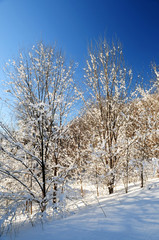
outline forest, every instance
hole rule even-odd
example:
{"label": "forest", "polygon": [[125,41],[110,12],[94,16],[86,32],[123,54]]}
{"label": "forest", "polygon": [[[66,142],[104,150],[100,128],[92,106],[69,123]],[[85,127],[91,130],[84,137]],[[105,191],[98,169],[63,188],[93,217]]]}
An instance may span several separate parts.
{"label": "forest", "polygon": [[10,108],[16,119],[14,125],[5,123],[5,119],[1,118],[0,126],[0,217],[1,233],[11,228],[13,223],[18,220],[20,215],[23,221],[35,222],[47,218],[62,216],[68,212],[68,203],[73,202],[77,184],[80,190],[79,198],[83,198],[85,194],[85,184],[94,185],[96,190],[94,194],[97,198],[105,188],[105,194],[112,195],[115,191],[115,186],[122,182],[126,193],[128,193],[130,184],[137,182],[143,187],[148,178],[158,177],[159,173],[159,68],[154,63],[151,67],[152,76],[148,87],[143,86],[141,81],[135,83],[134,74],[131,69],[126,66],[121,44],[112,42],[110,45],[105,39],[92,44],[89,49],[83,72],[83,86],[76,78],[76,63],[68,61],[62,51],[55,46],[49,46],[41,42],[37,43],[27,52],[21,52],[16,60],[10,60],[5,67],[6,78],[5,87],[7,99],[0,99]]}

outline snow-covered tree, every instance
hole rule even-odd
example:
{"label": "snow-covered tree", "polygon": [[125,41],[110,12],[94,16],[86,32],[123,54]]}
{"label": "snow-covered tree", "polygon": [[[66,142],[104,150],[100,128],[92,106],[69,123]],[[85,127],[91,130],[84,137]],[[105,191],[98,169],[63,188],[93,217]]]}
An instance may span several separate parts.
{"label": "snow-covered tree", "polygon": [[154,94],[154,87],[148,90],[144,90],[143,88],[139,87],[138,87],[136,91],[137,96],[135,100],[131,103],[131,115],[133,118],[132,125],[133,123],[133,134],[134,140],[132,143],[131,149],[132,153],[131,156],[133,160],[133,164],[138,173],[140,177],[141,183],[141,187],[143,187],[144,183],[144,179],[146,178],[146,174],[148,170],[149,165],[150,165],[152,169],[152,159],[156,157],[157,157],[157,152],[158,126],[159,122],[158,115],[158,98],[156,94],[155,92]]}
{"label": "snow-covered tree", "polygon": [[[123,120],[122,109],[127,100],[127,92],[132,76],[132,71],[125,68],[123,58],[122,50],[120,45],[114,46],[116,45],[109,46],[105,40],[99,43],[96,48],[89,49],[89,56],[87,61],[87,65],[85,69],[85,77],[87,84],[89,93],[91,97],[91,103],[96,108],[96,112],[94,117],[98,117],[98,126],[96,126],[96,138],[98,142],[98,146],[99,150],[94,150],[100,153],[100,158],[103,163],[105,170],[105,176],[110,195],[112,192],[113,194],[114,182],[115,182],[116,166],[119,159],[117,152],[119,140],[119,133]],[[86,104],[91,111],[93,109]]]}
{"label": "snow-covered tree", "polygon": [[[38,203],[42,213],[46,210],[47,203],[52,201],[52,207],[57,210],[60,201],[59,194],[63,193],[65,182],[73,166],[72,159],[69,158],[64,147],[68,139],[66,134],[68,126],[68,118],[75,100],[76,100],[73,76],[74,72],[74,64],[68,64],[61,51],[56,50],[56,48],[46,46],[42,43],[38,43],[28,54],[21,53],[17,61],[10,61],[7,65],[7,73],[9,78],[7,91],[12,101],[12,105],[17,117],[17,128],[13,135],[1,122],[1,137],[5,140],[1,144],[1,150],[8,158],[9,163],[6,163],[4,158],[1,158],[3,164],[0,165],[0,173],[10,178],[14,183],[14,187],[18,183],[16,190],[19,194],[16,193],[17,198],[23,195],[24,202]],[[12,165],[8,164],[12,161]],[[7,142],[7,149],[5,142]]]}

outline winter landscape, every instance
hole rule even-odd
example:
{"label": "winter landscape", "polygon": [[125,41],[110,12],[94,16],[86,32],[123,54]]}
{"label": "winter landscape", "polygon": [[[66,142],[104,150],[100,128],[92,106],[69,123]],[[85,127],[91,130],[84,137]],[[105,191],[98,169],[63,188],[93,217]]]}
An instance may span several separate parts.
{"label": "winter landscape", "polygon": [[[44,224],[39,223],[34,226],[27,225],[20,228],[18,231],[3,237],[1,238],[7,240],[14,239],[20,240],[35,239],[41,240],[44,239],[48,240],[53,239],[61,240],[65,239],[67,240],[82,239],[86,240],[89,239],[94,240],[99,239],[103,240],[107,239],[124,240],[128,239],[133,240],[137,239],[142,240],[154,240],[158,239],[159,230],[158,226],[159,220],[158,206],[159,202],[159,179],[154,179],[147,183],[147,186],[141,190],[138,184],[131,186],[129,194],[124,194],[122,186],[118,187],[116,194],[104,197],[103,193],[98,199],[93,194],[95,189],[90,186],[85,186],[88,192],[84,198],[74,202],[70,207],[71,212],[66,216],[61,219],[52,221],[48,221]],[[75,207],[76,203],[79,207]]]}
{"label": "winter landscape", "polygon": [[[4,74],[0,73],[1,90],[0,104],[0,239],[5,240],[13,239],[18,240],[36,239],[57,240],[98,240],[159,240],[159,65],[158,60],[149,63],[149,69],[140,74],[137,70],[141,65],[136,61],[141,57],[139,53],[131,53],[128,59],[133,60],[134,66],[130,67],[127,63],[128,48],[124,48],[118,39],[106,37],[103,29],[102,36],[90,41],[85,59],[82,56],[77,47],[75,53],[72,49],[68,57],[56,43],[49,43],[50,39],[55,40],[51,34],[49,39],[36,40],[29,35],[34,42],[31,46],[17,51],[14,57],[10,56],[2,66]],[[74,8],[75,12],[85,6],[93,20],[95,19],[87,5],[89,1],[78,3],[60,0],[59,2],[47,0],[48,6],[41,0],[39,0],[39,10],[43,13],[47,9],[44,28],[47,34],[46,25],[48,19],[52,21],[50,27],[54,26],[52,12],[48,13],[51,9],[61,13],[61,4],[68,10]],[[98,25],[90,25],[98,30],[102,19],[106,19],[105,10],[108,14],[110,20],[109,10],[116,13],[118,0],[108,1],[102,7],[93,0],[93,9],[100,12],[101,19],[96,17]],[[16,19],[20,19],[21,11],[23,14],[22,19],[26,21],[28,26],[34,26],[35,22],[34,17],[30,23],[24,19],[26,13],[25,8],[29,11],[33,9],[38,20],[43,16],[36,12],[34,3],[32,8],[29,0],[27,4],[16,0],[19,11],[11,5],[15,12],[20,13]],[[142,5],[131,2],[128,6],[125,0],[121,0],[120,7],[124,13],[119,15],[119,23],[125,24],[125,15],[130,25],[132,24],[127,14],[132,12],[139,13],[134,6],[140,9]],[[61,32],[65,33],[65,20],[71,26],[73,20],[84,19],[74,15],[60,14],[62,21],[57,22],[57,27]],[[159,7],[158,2],[154,0],[151,4],[145,0],[145,9],[152,11],[151,25],[143,23],[146,30],[148,25],[153,31],[152,22],[157,18],[155,5]],[[155,42],[159,35],[155,34],[152,40],[152,48],[147,50],[148,58],[159,58]],[[1,19],[2,9],[12,10],[7,3],[12,4],[10,0],[4,0],[0,2]],[[135,34],[132,43],[138,43],[142,35],[137,38]],[[70,54],[76,54],[78,61],[71,59]],[[43,29],[42,25],[38,24],[38,32]],[[126,31],[124,35],[125,39],[130,36]],[[68,34],[58,40],[67,39]],[[144,52],[142,58],[145,62],[146,56]],[[85,33],[80,37],[86,39]],[[138,24],[142,22],[139,17]],[[103,28],[108,25],[102,24]],[[74,28],[78,31],[76,24]],[[132,28],[136,28],[136,23]],[[81,25],[83,29],[88,30]]]}

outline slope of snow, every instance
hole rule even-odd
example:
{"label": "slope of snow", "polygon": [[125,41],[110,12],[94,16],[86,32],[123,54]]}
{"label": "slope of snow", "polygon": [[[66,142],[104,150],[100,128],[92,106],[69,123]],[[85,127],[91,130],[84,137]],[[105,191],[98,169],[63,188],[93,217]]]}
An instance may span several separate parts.
{"label": "slope of snow", "polygon": [[[20,230],[15,239],[18,240],[27,240],[31,239],[38,240],[95,240],[99,239],[102,240],[159,240],[159,180],[156,180],[143,189],[136,189],[127,194],[117,193],[110,196],[103,197],[98,200],[94,198],[89,205],[85,207],[79,212],[69,217],[49,222],[43,225],[37,225],[34,227],[26,227]],[[9,240],[11,236],[2,236],[2,239]]]}

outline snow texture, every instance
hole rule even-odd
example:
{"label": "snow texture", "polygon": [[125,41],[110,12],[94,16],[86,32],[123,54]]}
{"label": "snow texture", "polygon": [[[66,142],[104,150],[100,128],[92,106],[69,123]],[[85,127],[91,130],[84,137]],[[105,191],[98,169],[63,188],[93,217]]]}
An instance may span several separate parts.
{"label": "snow texture", "polygon": [[[98,200],[96,199],[82,209],[77,213],[68,217],[58,220],[51,221],[45,224],[41,225],[40,224],[33,227],[25,227],[19,231],[15,238],[17,240],[26,240],[30,239],[39,240],[95,240],[99,239],[102,240],[159,240],[159,180],[157,179],[149,184],[144,189],[132,188],[128,194],[124,194],[119,191],[111,196],[101,197]],[[11,236],[2,236],[2,240],[9,240]]]}

